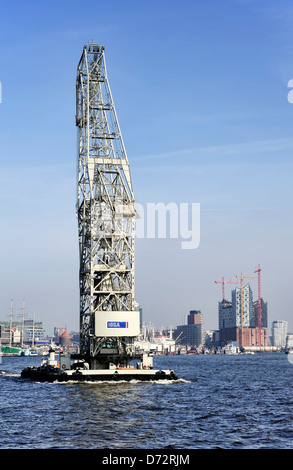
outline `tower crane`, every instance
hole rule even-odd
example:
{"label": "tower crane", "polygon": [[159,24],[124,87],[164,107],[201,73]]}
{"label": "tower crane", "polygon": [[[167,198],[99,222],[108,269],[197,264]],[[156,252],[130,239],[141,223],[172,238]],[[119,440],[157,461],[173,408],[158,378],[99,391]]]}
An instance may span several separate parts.
{"label": "tower crane", "polygon": [[217,284],[222,284],[222,298],[224,301],[225,297],[225,284],[239,284],[239,282],[235,282],[231,280],[231,279],[230,277],[230,281],[226,281],[224,280],[224,276],[222,276],[222,280],[220,281],[213,281]]}
{"label": "tower crane", "polygon": [[244,275],[241,271],[241,275],[236,275],[237,278],[240,278],[240,282],[241,286],[240,289],[241,299],[241,330],[240,339],[241,339],[240,343],[240,347],[243,347],[243,318],[244,314],[243,301],[243,282],[244,278],[256,278],[256,276],[254,276]]}
{"label": "tower crane", "polygon": [[258,273],[258,345],[261,346],[261,271],[262,269],[259,264],[253,273]]}

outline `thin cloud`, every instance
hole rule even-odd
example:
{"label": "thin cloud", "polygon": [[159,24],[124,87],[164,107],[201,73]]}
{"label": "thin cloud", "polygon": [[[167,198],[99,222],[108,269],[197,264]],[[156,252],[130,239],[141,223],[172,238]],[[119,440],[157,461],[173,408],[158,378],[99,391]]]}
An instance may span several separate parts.
{"label": "thin cloud", "polygon": [[187,156],[203,157],[204,156],[229,156],[245,154],[246,158],[251,154],[260,154],[284,151],[293,150],[293,138],[285,138],[283,139],[278,139],[264,140],[249,142],[214,146],[196,147],[161,153],[157,154],[147,155],[135,158],[135,162],[138,163],[141,161],[165,159]]}

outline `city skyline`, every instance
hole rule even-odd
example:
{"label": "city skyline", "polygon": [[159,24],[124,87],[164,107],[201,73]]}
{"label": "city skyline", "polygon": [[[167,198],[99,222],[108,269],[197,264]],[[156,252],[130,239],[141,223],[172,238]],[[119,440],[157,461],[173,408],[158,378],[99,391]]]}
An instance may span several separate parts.
{"label": "city skyline", "polygon": [[[293,64],[291,56],[293,7],[289,1],[279,3],[275,0],[253,2],[229,1],[224,3],[198,1],[122,2],[114,1],[102,5],[90,0],[91,17],[80,18],[80,3],[75,1],[51,2],[47,5],[32,1],[2,5],[0,39],[0,132],[2,224],[1,243],[1,283],[0,316],[5,320],[9,318],[10,300],[14,301],[15,314],[20,314],[23,299],[28,312],[33,312],[49,332],[60,322],[72,330],[79,330],[79,260],[76,209],[76,174],[75,83],[77,66],[84,44],[93,41],[105,46],[107,70],[111,89],[129,161],[135,199],[143,207],[151,203],[200,205],[200,244],[194,249],[182,249],[181,238],[142,237],[136,239],[135,298],[143,309],[145,320],[166,326],[173,325],[195,307],[204,313],[206,329],[215,329],[221,290],[214,282],[222,277],[235,279],[242,272],[251,276],[259,263],[262,268],[262,296],[268,303],[268,322],[286,320],[289,331],[293,328],[290,307],[290,268],[292,253],[292,193],[293,107],[290,97]],[[253,292],[257,292],[257,279],[250,281]]]}
{"label": "city skyline", "polygon": [[[232,327],[232,325],[226,325],[222,324],[220,308],[220,304],[224,301],[228,303],[232,309],[233,302],[236,306],[236,299],[238,298],[239,303],[241,287],[237,286],[231,288],[230,297],[230,301],[227,294],[219,300],[218,299],[217,322],[212,328],[205,328],[205,316],[201,309],[196,310],[193,308],[181,316],[181,322],[178,315],[177,324],[167,325],[163,325],[158,323],[148,322],[148,320],[143,317],[143,308],[138,304],[135,306],[141,310],[142,318],[143,325],[152,324],[156,331],[169,330],[173,330],[180,326],[188,324],[188,317],[194,313],[198,313],[202,316],[203,322],[203,331],[218,331],[222,328]],[[22,314],[15,317],[13,313],[13,304],[10,305],[10,315],[12,324],[17,323],[21,323],[23,320],[27,322],[38,322],[43,324],[42,318],[36,318],[34,314],[29,316],[25,308],[25,302],[23,302],[21,309]],[[271,319],[268,322],[267,307],[266,300],[261,297],[262,310],[264,307],[264,312],[262,312],[262,321],[266,324],[261,326],[269,331],[273,330],[273,324],[279,321],[281,322],[285,321],[280,319],[279,320]],[[254,309],[257,306],[258,300],[254,295],[249,282],[248,282],[243,285],[244,300],[250,291],[251,299],[251,303],[250,307]],[[240,313],[240,305],[236,311],[236,322],[239,328],[240,326],[240,321],[239,317]],[[63,328],[67,331],[69,331],[66,325],[57,324],[53,326],[54,331],[57,328]],[[253,325],[247,324],[248,319],[246,319],[244,323],[244,328],[248,327],[253,329]],[[249,310],[249,305],[246,305],[246,299],[244,302],[244,308],[245,312]],[[0,319],[0,323],[4,323],[8,324],[9,320]],[[45,331],[48,336],[52,336],[49,332]],[[250,313],[251,315],[255,316],[255,311]],[[71,331],[78,331],[78,329]]]}

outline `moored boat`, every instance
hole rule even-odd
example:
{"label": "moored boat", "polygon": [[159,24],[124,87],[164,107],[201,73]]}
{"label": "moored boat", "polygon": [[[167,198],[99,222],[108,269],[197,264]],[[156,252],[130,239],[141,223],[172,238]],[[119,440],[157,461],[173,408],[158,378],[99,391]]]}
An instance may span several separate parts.
{"label": "moored boat", "polygon": [[14,347],[8,346],[2,346],[1,350],[2,356],[19,356],[21,352],[21,348]]}

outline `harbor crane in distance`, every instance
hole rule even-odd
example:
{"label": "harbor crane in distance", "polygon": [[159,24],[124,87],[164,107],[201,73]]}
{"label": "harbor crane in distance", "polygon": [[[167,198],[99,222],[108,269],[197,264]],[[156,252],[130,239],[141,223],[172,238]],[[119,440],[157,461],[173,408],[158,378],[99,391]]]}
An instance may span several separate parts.
{"label": "harbor crane in distance", "polygon": [[240,343],[240,347],[243,347],[243,318],[244,314],[243,295],[243,282],[244,278],[256,278],[256,276],[254,276],[244,275],[241,271],[241,275],[236,275],[236,278],[240,278],[240,283],[241,307],[241,330],[240,339],[241,339]]}
{"label": "harbor crane in distance", "polygon": [[262,268],[258,265],[255,270],[254,273],[258,273],[258,345],[261,346],[261,272]]}

